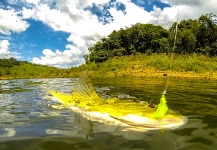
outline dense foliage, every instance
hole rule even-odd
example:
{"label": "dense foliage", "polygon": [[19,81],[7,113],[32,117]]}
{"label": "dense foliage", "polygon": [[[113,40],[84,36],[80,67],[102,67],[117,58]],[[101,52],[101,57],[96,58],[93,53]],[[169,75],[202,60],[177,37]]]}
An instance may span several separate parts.
{"label": "dense foliage", "polygon": [[[119,56],[130,55],[138,53],[145,53],[149,55],[153,53],[164,53],[169,54],[172,50],[174,41],[176,21],[168,30],[162,27],[151,24],[144,24],[138,23],[133,25],[129,28],[121,29],[117,31],[115,29],[107,38],[103,38],[99,41],[93,46],[89,48],[89,54],[85,56],[86,62],[102,62],[106,60],[115,56]],[[197,53],[204,54],[212,56],[217,55],[217,25],[212,21],[213,14],[206,14],[208,15],[203,15],[199,18],[194,20],[190,19],[181,21],[178,26],[177,33],[176,47],[174,52],[178,54],[186,54]]]}
{"label": "dense foliage", "polygon": [[12,57],[8,59],[2,58],[4,59],[0,59],[0,66],[3,67],[8,67],[19,66],[19,61],[18,61],[14,58]]}

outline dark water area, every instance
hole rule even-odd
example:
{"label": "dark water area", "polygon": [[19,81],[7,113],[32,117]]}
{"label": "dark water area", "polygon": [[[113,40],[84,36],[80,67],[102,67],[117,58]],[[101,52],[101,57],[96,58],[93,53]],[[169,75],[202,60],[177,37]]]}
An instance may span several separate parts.
{"label": "dark water area", "polygon": [[[0,80],[0,150],[73,150],[125,150],[156,150],[160,149],[173,150],[215,150],[217,147],[217,81],[181,80],[170,79],[168,83],[168,87],[166,96],[169,108],[180,113],[188,118],[188,122],[179,128],[168,130],[135,131],[126,130],[120,126],[113,126],[89,120],[73,112],[71,109],[63,107],[58,101],[54,100],[48,92],[50,90],[55,90],[66,93],[71,93],[74,85],[77,79],[32,79],[10,80]],[[153,100],[154,103],[158,103],[162,92],[164,91],[166,83],[166,79],[131,79],[120,78],[122,79],[94,79],[93,83],[96,90],[103,98],[116,97],[122,99],[131,99],[135,101],[148,101]]]}

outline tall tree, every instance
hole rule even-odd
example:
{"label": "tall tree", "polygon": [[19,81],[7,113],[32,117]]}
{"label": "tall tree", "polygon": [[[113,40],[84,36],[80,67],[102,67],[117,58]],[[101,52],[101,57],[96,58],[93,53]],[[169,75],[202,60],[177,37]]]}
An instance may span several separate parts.
{"label": "tall tree", "polygon": [[198,32],[197,33],[197,46],[200,47],[205,48],[206,46],[210,46],[211,44],[216,42],[217,38],[217,28],[212,19],[213,14],[205,14],[207,15],[202,15],[198,20],[200,25],[199,28]]}

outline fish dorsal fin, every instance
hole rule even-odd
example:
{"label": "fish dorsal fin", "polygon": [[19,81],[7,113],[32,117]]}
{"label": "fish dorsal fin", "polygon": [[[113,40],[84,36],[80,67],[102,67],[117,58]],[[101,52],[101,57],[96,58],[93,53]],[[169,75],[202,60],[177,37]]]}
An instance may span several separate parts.
{"label": "fish dorsal fin", "polygon": [[90,77],[89,79],[86,73],[81,77],[83,78],[78,79],[78,80],[74,86],[72,94],[72,99],[77,102],[79,106],[84,107],[88,106],[89,105],[96,105],[100,104],[104,102],[104,99],[97,94],[93,86],[90,81]]}

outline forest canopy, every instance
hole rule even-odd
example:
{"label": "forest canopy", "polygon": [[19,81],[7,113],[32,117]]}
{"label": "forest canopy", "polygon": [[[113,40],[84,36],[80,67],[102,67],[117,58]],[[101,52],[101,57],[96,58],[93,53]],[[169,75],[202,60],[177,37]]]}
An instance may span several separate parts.
{"label": "forest canopy", "polygon": [[8,68],[15,66],[19,66],[20,62],[14,58],[12,57],[8,59],[2,58],[4,59],[0,59],[0,67],[10,67]]}
{"label": "forest canopy", "polygon": [[[138,53],[144,53],[150,55],[153,53],[164,53],[168,54],[172,52],[173,43],[174,43],[175,30],[177,22],[175,22],[168,30],[162,27],[151,24],[146,24],[138,23],[130,27],[122,28],[117,31],[115,30],[110,34],[107,37],[103,38],[94,45],[88,49],[90,54],[84,56],[86,63],[91,62],[102,62],[108,59],[113,57],[118,56],[130,55]],[[213,56],[217,55],[217,26],[212,19],[215,15],[211,14],[206,14],[197,19],[190,19],[181,21],[178,25],[177,34],[176,45],[174,53],[181,54],[185,54],[198,53]]]}

